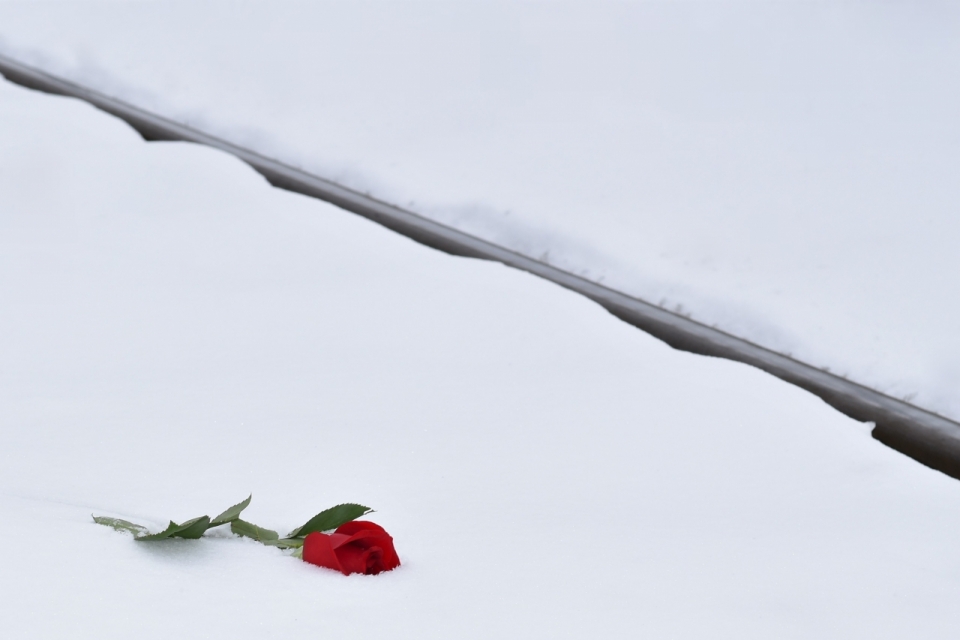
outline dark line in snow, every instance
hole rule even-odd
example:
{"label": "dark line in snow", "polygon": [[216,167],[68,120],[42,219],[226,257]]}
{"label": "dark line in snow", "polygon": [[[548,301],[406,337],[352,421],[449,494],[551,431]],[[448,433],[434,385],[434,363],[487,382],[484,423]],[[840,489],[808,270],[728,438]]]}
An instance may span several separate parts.
{"label": "dark line in snow", "polygon": [[875,423],[872,437],[928,466],[960,479],[960,424],[936,414],[701,323],[558,268],[345,187],[192,128],[0,55],[0,73],[13,83],[47,93],[78,98],[129,123],[146,141],[186,141],[209,146],[236,156],[265,177],[273,186],[323,200],[369,219],[418,242],[453,255],[496,261],[541,277],[592,299],[617,317],[680,350],[747,363],[813,393],[838,410],[856,420]]}

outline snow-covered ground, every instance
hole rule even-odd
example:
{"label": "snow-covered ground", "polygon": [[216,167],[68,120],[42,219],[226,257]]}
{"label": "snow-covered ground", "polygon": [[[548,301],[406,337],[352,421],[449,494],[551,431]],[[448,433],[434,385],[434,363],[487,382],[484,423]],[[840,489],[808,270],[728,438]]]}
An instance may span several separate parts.
{"label": "snow-covered ground", "polygon": [[0,1],[0,35],[4,50],[112,93],[577,271],[894,395],[960,419],[960,305],[960,252],[956,251],[960,120],[960,11],[955,3],[711,2],[517,2],[504,0],[312,2],[16,2]]}
{"label": "snow-covered ground", "polygon": [[[441,255],[330,206],[271,189],[250,169],[224,154],[183,144],[144,145],[127,126],[80,103],[0,84],[0,509],[0,620],[10,637],[212,637],[477,638],[504,637],[955,638],[958,631],[960,484],[887,449],[819,400],[748,367],[675,352],[573,294],[502,266]],[[356,3],[0,2],[3,49],[136,102],[604,281],[880,388],[958,418],[957,237],[957,14],[949,6],[839,5],[812,3],[426,3],[377,1]],[[218,511],[253,491],[249,519],[284,531],[336,501],[369,503],[397,541],[404,567],[377,577],[342,577],[233,537],[145,545],[92,523],[91,512],[152,524]]]}
{"label": "snow-covered ground", "polygon": [[[75,100],[46,96],[0,82],[0,542],[0,626],[10,638],[436,638],[955,638],[960,627],[960,484],[872,441],[865,426],[839,415],[816,398],[747,366],[673,351],[575,294],[496,264],[455,258],[430,250],[326,204],[273,189],[247,167],[218,151],[177,143],[146,145],[127,126]],[[249,519],[267,527],[292,528],[319,509],[341,501],[361,501],[379,510],[374,518],[394,534],[404,565],[393,573],[345,578],[239,538],[140,543],[91,522],[91,513],[118,516],[153,525],[219,511],[252,491]]]}

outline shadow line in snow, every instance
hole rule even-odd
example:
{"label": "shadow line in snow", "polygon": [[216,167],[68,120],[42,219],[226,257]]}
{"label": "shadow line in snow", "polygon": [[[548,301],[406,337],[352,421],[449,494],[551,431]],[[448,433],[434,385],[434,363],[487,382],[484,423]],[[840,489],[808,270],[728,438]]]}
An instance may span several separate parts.
{"label": "shadow line in snow", "polygon": [[541,277],[595,301],[618,318],[650,334],[678,350],[741,362],[758,368],[810,392],[854,420],[875,423],[872,437],[928,466],[960,480],[960,424],[949,419],[665,309],[364,194],[93,90],[0,55],[0,73],[13,83],[46,93],[77,98],[125,121],[147,141],[185,141],[209,146],[234,155],[249,165],[275,187],[322,200],[373,221],[422,244],[456,256],[497,261]]}

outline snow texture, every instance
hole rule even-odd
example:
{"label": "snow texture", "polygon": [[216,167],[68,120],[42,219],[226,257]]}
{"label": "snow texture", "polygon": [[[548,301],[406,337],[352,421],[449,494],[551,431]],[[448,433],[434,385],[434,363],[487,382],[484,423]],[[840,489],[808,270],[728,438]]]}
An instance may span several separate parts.
{"label": "snow texture", "polygon": [[[873,441],[868,430],[796,388],[741,364],[676,352],[576,295],[501,265],[446,256],[323,203],[271,188],[248,167],[223,153],[182,143],[145,144],[124,124],[76,100],[42,95],[0,81],[0,549],[0,615],[5,636],[16,638],[391,638],[424,640],[458,638],[955,638],[960,630],[960,484]],[[610,4],[593,21],[583,5],[560,5],[555,15],[538,5],[495,5],[517,18],[496,24],[474,5],[299,5],[300,19],[253,4],[190,5],[199,25],[181,19],[188,5],[0,4],[0,33],[60,56],[82,49],[132,84],[152,85],[181,114],[192,103],[231,131],[248,121],[267,128],[263,143],[340,167],[353,137],[365,171],[440,199],[465,200],[469,189],[496,184],[490,202],[516,201],[533,230],[539,205],[570,199],[554,222],[632,233],[639,250],[670,237],[665,220],[644,234],[613,214],[625,194],[609,191],[611,205],[584,206],[597,183],[564,184],[579,160],[567,149],[589,139],[575,130],[555,148],[522,149],[583,104],[558,104],[558,119],[536,118],[539,90],[530,98],[530,127],[507,137],[515,112],[472,135],[469,117],[453,138],[457,111],[371,102],[360,78],[342,76],[358,93],[328,91],[307,128],[308,99],[284,102],[267,88],[317,93],[339,66],[319,55],[328,49],[375,71],[374,56],[398,71],[411,51],[389,27],[428,31],[477,18],[445,37],[452,55],[425,58],[423,95],[435,90],[428,73],[449,64],[452,84],[472,34],[542,27],[542,53],[508,64],[511,41],[506,35],[497,67],[461,87],[507,84],[498,71],[516,69],[518,97],[528,85],[522,60],[536,59],[555,70],[559,28],[613,29]],[[285,532],[338,501],[362,501],[395,537],[404,566],[384,575],[343,577],[225,533],[197,540],[144,544],[92,522],[91,514],[118,516],[153,526],[217,512],[253,492],[248,519]],[[898,332],[884,354],[912,354],[903,369],[921,361],[937,330]],[[871,308],[869,288],[841,304],[828,296],[818,328],[843,327],[844,313]],[[716,258],[727,267],[756,259],[756,279],[739,283],[758,305],[769,251],[757,240],[757,254]],[[921,237],[877,194],[884,234],[900,219],[904,242]],[[787,271],[810,291],[838,292],[818,270]],[[650,286],[683,256],[651,257]],[[277,61],[286,56],[317,71],[301,82]],[[951,260],[916,248],[904,259],[906,279],[918,276],[917,256]],[[404,137],[423,143],[388,172]],[[620,11],[683,11],[686,5],[623,5]],[[235,75],[254,57],[252,42],[269,54],[246,77]],[[555,172],[557,189],[546,189],[535,153]],[[786,295],[756,313],[786,309],[805,299]],[[889,308],[894,323],[918,311],[905,301]],[[839,273],[840,250],[824,258],[824,275]],[[291,39],[313,16],[317,39]],[[391,117],[412,122],[377,142]],[[855,342],[836,355],[880,356]],[[382,33],[375,52],[353,34]],[[263,41],[241,34],[244,23],[271,35]],[[734,225],[720,240],[745,250]],[[669,272],[692,287],[695,267]],[[851,258],[850,283],[870,270]],[[571,36],[570,61],[590,47]],[[653,29],[648,37],[666,48],[671,38]],[[760,12],[785,20],[789,5]],[[382,69],[367,80],[373,86],[392,77]],[[507,141],[500,165],[488,153]],[[707,193],[692,182],[690,203]],[[432,152],[449,143],[446,164]],[[610,160],[596,154],[597,177]],[[929,242],[948,242],[942,227]],[[801,253],[789,245],[784,265]]]}
{"label": "snow texture", "polygon": [[598,280],[944,415],[960,419],[960,306],[960,252],[956,252],[960,111],[960,9],[952,3],[514,1],[190,2],[0,2],[0,36],[7,51],[95,87]]}

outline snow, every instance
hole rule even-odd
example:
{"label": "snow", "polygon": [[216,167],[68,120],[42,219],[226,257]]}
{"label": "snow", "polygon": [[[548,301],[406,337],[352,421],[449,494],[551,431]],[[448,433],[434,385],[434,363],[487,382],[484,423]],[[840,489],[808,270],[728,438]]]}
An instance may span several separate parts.
{"label": "snow", "polygon": [[[76,100],[46,96],[0,82],[0,514],[0,618],[9,637],[194,638],[491,638],[778,637],[954,638],[960,621],[956,598],[960,561],[960,484],[871,440],[867,426],[849,420],[809,394],[744,365],[677,352],[561,288],[500,265],[446,256],[320,202],[273,189],[243,163],[213,150],[177,143],[144,144],[128,126]],[[286,531],[324,507],[343,501],[368,503],[396,540],[404,566],[381,576],[340,576],[223,532],[197,541],[142,543],[91,522],[91,514],[120,516],[155,527],[227,507],[252,492],[249,520]]]}
{"label": "snow", "polygon": [[[0,506],[7,524],[0,533],[0,616],[10,637],[169,637],[332,635],[345,638],[634,637],[953,637],[958,622],[960,493],[957,482],[878,444],[867,431],[812,396],[744,365],[676,352],[570,292],[499,265],[445,256],[320,202],[272,189],[249,168],[217,151],[176,143],[146,145],[125,125],[75,100],[51,97],[0,84],[0,300],[0,378]],[[337,501],[360,501],[377,509],[374,519],[394,534],[404,565],[392,574],[344,578],[247,541],[228,537],[148,544],[91,523],[90,514],[122,516],[154,527],[225,508],[252,492],[249,520],[284,530]]]}
{"label": "snow", "polygon": [[62,74],[578,272],[955,419],[960,418],[960,352],[956,210],[960,92],[955,81],[960,63],[960,13],[951,3],[689,2],[364,1],[360,2],[20,2],[0,1],[0,34],[4,50]]}

